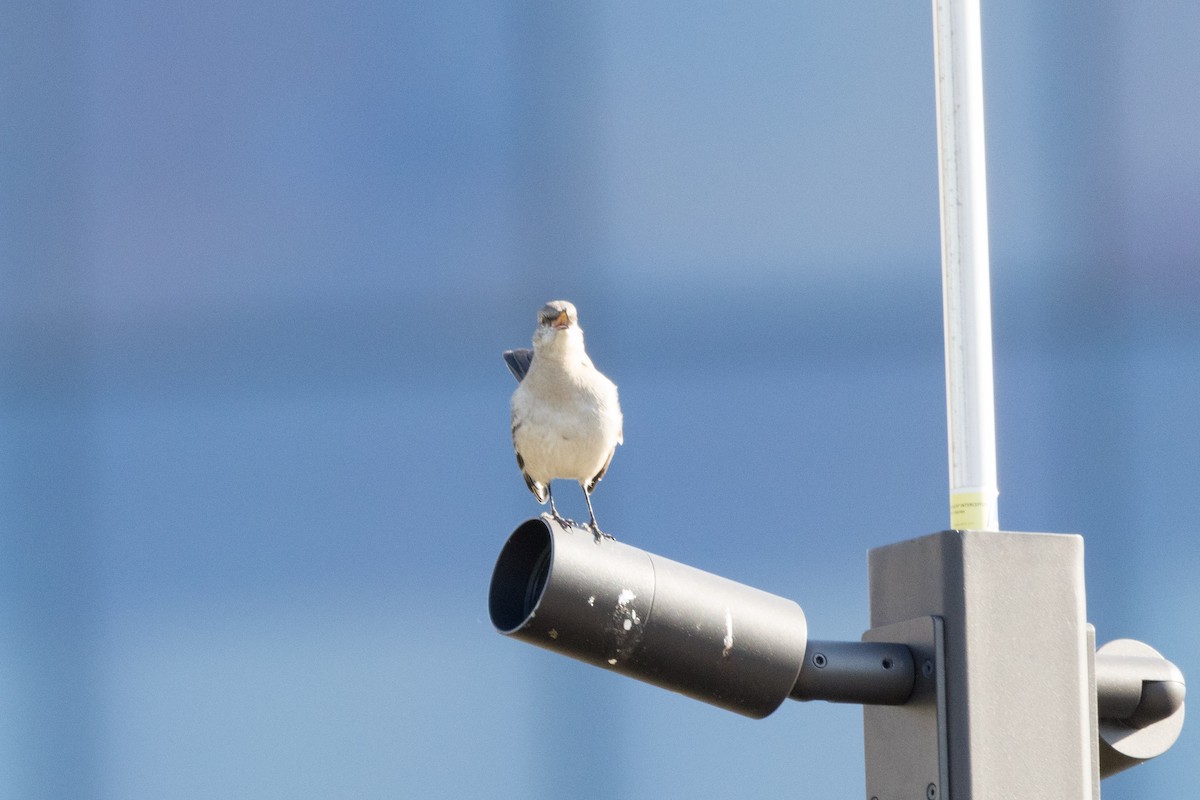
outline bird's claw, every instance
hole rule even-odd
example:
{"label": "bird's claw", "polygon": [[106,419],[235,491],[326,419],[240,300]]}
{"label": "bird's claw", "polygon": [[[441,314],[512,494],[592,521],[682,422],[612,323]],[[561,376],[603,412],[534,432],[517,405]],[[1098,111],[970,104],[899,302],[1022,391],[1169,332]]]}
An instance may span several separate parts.
{"label": "bird's claw", "polygon": [[592,533],[597,543],[605,539],[616,541],[613,535],[603,531],[599,528],[597,523],[582,523],[565,517],[555,512],[542,512],[541,517],[556,522],[564,528],[571,529],[577,527],[588,531]]}
{"label": "bird's claw", "polygon": [[566,518],[555,512],[543,512],[542,517],[555,521],[564,528],[585,527],[572,519]]}
{"label": "bird's claw", "polygon": [[608,539],[612,541],[616,541],[614,536],[606,532],[600,530],[597,524],[591,522],[586,528],[590,530],[595,538],[596,543],[598,543],[603,539]]}

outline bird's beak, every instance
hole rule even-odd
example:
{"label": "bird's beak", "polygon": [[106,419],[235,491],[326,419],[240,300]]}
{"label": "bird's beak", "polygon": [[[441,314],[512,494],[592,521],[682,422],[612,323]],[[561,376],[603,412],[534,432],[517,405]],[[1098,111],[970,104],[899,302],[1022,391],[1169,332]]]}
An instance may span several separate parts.
{"label": "bird's beak", "polygon": [[559,314],[552,323],[554,328],[559,329],[564,329],[570,326],[570,320],[567,312],[564,308]]}

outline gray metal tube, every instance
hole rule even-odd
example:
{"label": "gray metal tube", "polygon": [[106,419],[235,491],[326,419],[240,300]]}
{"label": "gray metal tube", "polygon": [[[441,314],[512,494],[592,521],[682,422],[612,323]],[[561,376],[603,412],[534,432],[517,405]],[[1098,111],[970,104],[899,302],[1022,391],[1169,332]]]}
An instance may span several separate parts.
{"label": "gray metal tube", "polygon": [[756,719],[770,714],[788,697],[803,664],[807,638],[806,618],[797,603],[608,539],[598,539],[583,528],[565,528],[544,517],[525,521],[511,534],[496,563],[489,592],[489,613],[498,632]]}
{"label": "gray metal tube", "polygon": [[793,699],[877,705],[902,705],[911,697],[915,683],[915,667],[912,652],[905,644],[861,642],[838,642],[809,640],[805,661],[790,695]]}
{"label": "gray metal tube", "polygon": [[1183,706],[1186,692],[1184,678],[1177,666],[1160,656],[1138,655],[1120,655],[1097,651],[1095,659],[1095,673],[1097,693],[1098,716],[1103,719],[1121,720],[1136,728],[1143,728],[1157,721],[1168,718]]}
{"label": "gray metal tube", "polygon": [[1171,747],[1180,735],[1185,715],[1186,688],[1183,674],[1177,667],[1150,646],[1136,640],[1120,639],[1108,643],[1095,651],[1094,664],[1098,717],[1100,775],[1104,778],[1163,754]]}

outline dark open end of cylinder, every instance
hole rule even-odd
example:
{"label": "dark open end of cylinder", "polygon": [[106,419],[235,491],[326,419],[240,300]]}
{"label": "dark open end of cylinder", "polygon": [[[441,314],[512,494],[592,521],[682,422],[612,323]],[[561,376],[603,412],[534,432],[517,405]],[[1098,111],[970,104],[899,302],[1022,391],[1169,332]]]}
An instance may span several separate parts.
{"label": "dark open end of cylinder", "polygon": [[500,633],[509,634],[521,628],[535,612],[549,579],[553,552],[553,540],[545,523],[539,519],[532,519],[525,522],[515,530],[503,548],[496,564],[489,592],[489,611],[492,623]]}

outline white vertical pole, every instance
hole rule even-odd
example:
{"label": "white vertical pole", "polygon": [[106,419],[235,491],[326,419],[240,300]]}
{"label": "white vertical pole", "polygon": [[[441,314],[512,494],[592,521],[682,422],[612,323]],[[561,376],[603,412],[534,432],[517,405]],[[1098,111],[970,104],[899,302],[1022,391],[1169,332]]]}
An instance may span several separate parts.
{"label": "white vertical pole", "polygon": [[945,350],[947,395],[951,528],[999,531],[998,511],[985,163],[982,68],[979,0],[933,0],[939,155]]}

